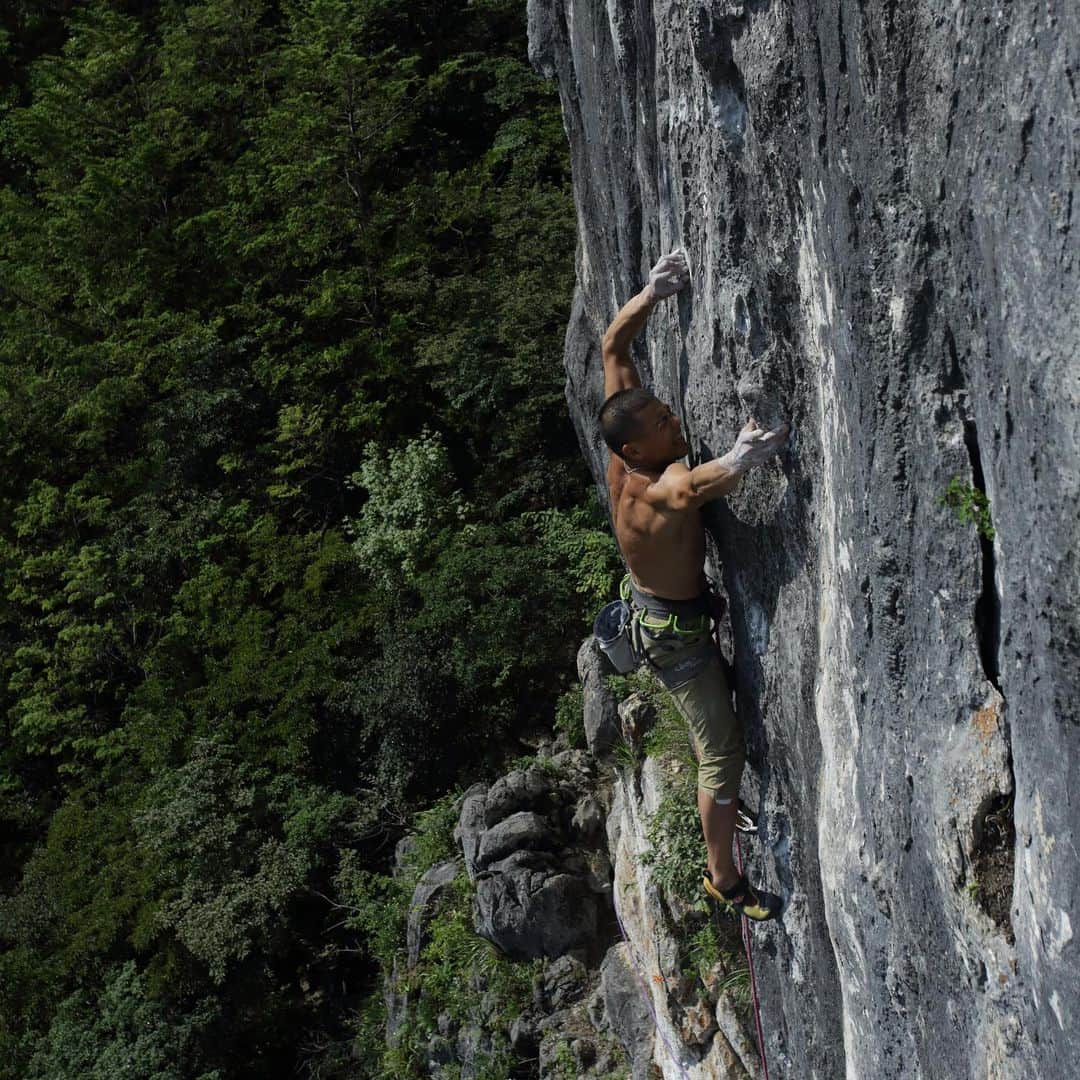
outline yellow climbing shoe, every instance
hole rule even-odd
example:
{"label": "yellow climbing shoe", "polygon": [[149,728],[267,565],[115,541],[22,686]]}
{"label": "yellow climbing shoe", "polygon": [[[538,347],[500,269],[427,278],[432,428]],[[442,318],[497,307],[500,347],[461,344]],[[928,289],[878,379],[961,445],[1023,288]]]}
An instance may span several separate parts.
{"label": "yellow climbing shoe", "polygon": [[753,887],[744,874],[730,889],[720,890],[713,883],[707,867],[703,873],[703,887],[708,895],[733,914],[743,915],[756,921],[764,921],[776,917],[782,905],[781,897]]}

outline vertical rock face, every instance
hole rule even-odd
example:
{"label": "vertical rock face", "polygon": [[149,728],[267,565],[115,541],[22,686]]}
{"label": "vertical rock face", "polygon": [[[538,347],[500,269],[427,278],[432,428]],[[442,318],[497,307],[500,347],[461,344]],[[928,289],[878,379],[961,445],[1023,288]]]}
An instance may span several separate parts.
{"label": "vertical rock face", "polygon": [[[657,308],[635,346],[643,381],[680,413],[695,463],[726,451],[747,416],[795,424],[791,450],[706,511],[712,560],[729,592],[738,706],[751,750],[743,793],[763,807],[758,872],[789,900],[782,925],[756,929],[767,1050],[779,1076],[1049,1076],[1080,1055],[1080,992],[1076,981],[1077,799],[1072,791],[1080,742],[1077,523],[1080,518],[1080,319],[1074,203],[1080,166],[1076,4],[1061,0],[1036,5],[829,3],[529,0],[530,54],[536,68],[558,82],[573,161],[579,224],[578,285],[566,341],[567,395],[581,442],[602,491],[607,457],[593,419],[602,400],[601,333],[662,253],[685,246],[693,285]],[[989,539],[939,501],[955,476],[968,492],[986,492],[996,532]]]}

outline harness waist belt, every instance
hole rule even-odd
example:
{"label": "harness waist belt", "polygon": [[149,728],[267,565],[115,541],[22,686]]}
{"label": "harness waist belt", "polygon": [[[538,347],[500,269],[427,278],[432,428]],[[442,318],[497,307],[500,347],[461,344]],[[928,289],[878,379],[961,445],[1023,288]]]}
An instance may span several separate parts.
{"label": "harness waist belt", "polygon": [[661,619],[674,615],[680,620],[685,620],[702,615],[707,615],[711,612],[710,589],[706,586],[697,597],[687,600],[668,599],[643,592],[635,586],[633,579],[629,578],[628,583],[631,596],[635,606],[647,611],[649,615]]}

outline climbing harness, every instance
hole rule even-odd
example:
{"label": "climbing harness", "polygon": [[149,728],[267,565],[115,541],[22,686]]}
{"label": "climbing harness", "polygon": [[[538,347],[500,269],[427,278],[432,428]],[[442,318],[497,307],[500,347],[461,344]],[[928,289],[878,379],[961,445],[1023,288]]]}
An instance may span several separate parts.
{"label": "climbing harness", "polygon": [[620,581],[620,598],[630,604],[637,615],[641,626],[655,633],[670,631],[678,635],[693,636],[709,628],[711,616],[707,597],[711,596],[712,588],[711,583],[698,597],[691,600],[672,600],[647,594],[635,586],[631,576],[628,572]]}
{"label": "climbing harness", "polygon": [[[707,600],[673,601],[648,595],[635,588],[628,572],[619,583],[619,599],[603,606],[594,622],[593,633],[599,646],[619,674],[628,674],[644,663],[667,684],[660,668],[648,654],[642,637],[643,629],[654,635],[669,631],[676,635],[689,636],[697,635],[708,628],[711,616]],[[712,596],[711,586],[702,596]]]}
{"label": "climbing harness", "polygon": [[[710,617],[701,600],[685,601],[670,601],[656,598],[650,603],[645,594],[634,588],[630,574],[626,574],[620,583],[619,598],[603,607],[594,620],[593,634],[599,646],[619,674],[629,674],[644,662],[658,674],[660,670],[649,656],[642,640],[642,628],[656,634],[667,631],[686,636],[696,635],[708,628]],[[647,605],[655,607],[655,615]]]}

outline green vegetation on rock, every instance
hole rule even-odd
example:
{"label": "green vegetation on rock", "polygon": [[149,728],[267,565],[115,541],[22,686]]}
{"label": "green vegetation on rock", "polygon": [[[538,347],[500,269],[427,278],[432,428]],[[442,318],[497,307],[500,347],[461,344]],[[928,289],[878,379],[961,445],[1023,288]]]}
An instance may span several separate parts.
{"label": "green vegetation on rock", "polygon": [[985,493],[965,482],[958,476],[951,479],[944,493],[938,500],[939,504],[948,507],[960,522],[974,525],[978,534],[988,540],[994,540],[996,532],[992,524],[989,501]]}

